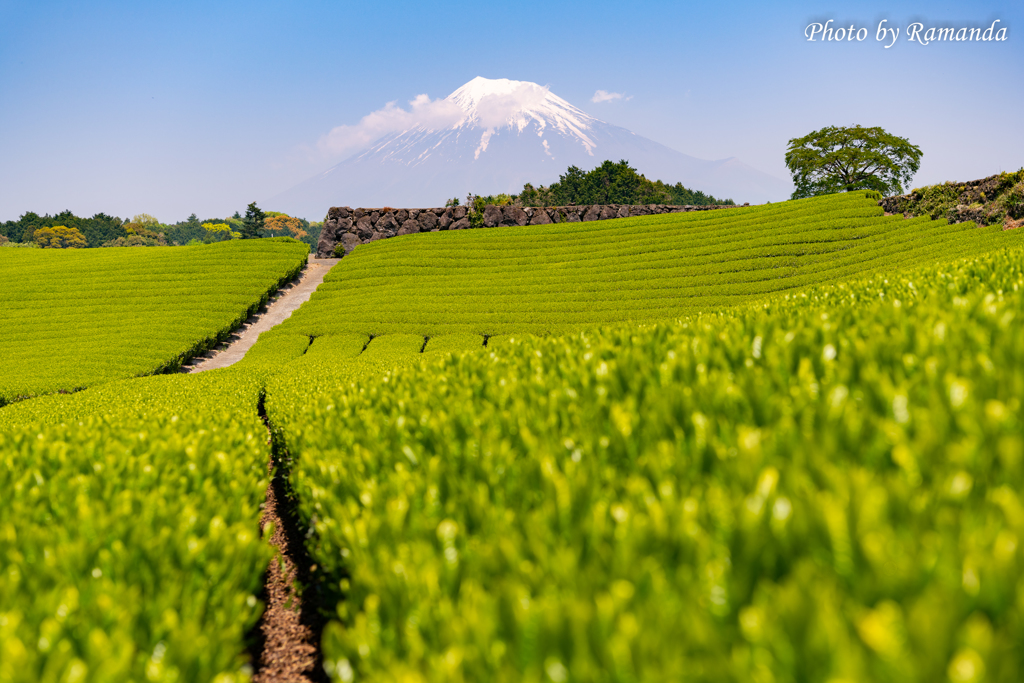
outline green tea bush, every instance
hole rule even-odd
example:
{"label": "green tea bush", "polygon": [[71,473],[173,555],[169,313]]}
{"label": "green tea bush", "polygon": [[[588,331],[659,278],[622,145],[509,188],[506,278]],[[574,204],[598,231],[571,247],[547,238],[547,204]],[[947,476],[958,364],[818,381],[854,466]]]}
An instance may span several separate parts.
{"label": "green tea bush", "polygon": [[415,337],[396,336],[369,365],[391,354],[394,370],[363,373],[363,356],[390,335],[377,337],[330,370],[310,364],[270,380],[266,407],[296,460],[292,481],[311,529],[310,552],[347,594],[323,640],[329,670],[337,680],[647,681],[848,680],[853,681],[1020,680],[1021,671],[1024,451],[1022,431],[1024,250],[1013,247],[986,256],[776,296],[759,303],[657,325],[623,326],[556,337],[509,336],[430,358],[417,352]]}
{"label": "green tea bush", "polygon": [[116,382],[71,396],[46,396],[0,410],[0,488],[5,492],[0,512],[0,681],[246,681],[243,637],[262,611],[255,597],[271,554],[255,523],[267,483],[267,435],[256,413],[259,383],[240,374],[206,373],[200,376],[170,376]]}
{"label": "green tea bush", "polygon": [[173,370],[223,340],[251,314],[257,310],[280,285],[296,276],[306,262],[305,246],[293,240],[251,240],[200,246],[159,249],[65,250],[5,250],[0,253],[0,278],[5,283],[0,308],[0,404],[39,394],[74,390],[112,380]]}
{"label": "green tea bush", "polygon": [[344,260],[308,302],[227,371],[110,381],[169,368],[218,339],[303,265],[305,246],[267,240],[154,250],[0,254],[0,271],[13,283],[2,303],[0,398],[95,385],[77,394],[44,396],[0,408],[0,681],[246,680],[245,634],[261,613],[255,594],[272,553],[257,534],[270,450],[259,401],[287,454],[310,551],[320,570],[346,595],[322,641],[329,673],[338,681],[1019,680],[1023,594],[1018,589],[1024,534],[1021,321],[1024,288],[1019,231],[886,216],[864,192],[723,212],[406,236],[362,247]]}
{"label": "green tea bush", "polygon": [[359,247],[329,274],[311,300],[282,325],[292,333],[320,337],[344,333],[371,335],[410,333],[426,336],[456,333],[486,335],[519,333],[554,334],[614,323],[665,320],[744,303],[813,285],[978,254],[1015,241],[1019,236],[1001,233],[997,227],[978,228],[972,223],[946,225],[944,221],[884,216],[882,208],[863,191],[757,207],[590,222],[446,232],[406,236]]}
{"label": "green tea bush", "polygon": [[247,681],[250,673],[246,637],[263,610],[256,597],[273,550],[260,538],[258,520],[268,481],[269,437],[258,410],[267,376],[305,350],[309,339],[270,338],[235,367],[190,375],[168,375],[111,382],[71,395],[42,396],[0,409],[0,487],[5,498],[0,510],[0,680],[5,682],[85,681]]}

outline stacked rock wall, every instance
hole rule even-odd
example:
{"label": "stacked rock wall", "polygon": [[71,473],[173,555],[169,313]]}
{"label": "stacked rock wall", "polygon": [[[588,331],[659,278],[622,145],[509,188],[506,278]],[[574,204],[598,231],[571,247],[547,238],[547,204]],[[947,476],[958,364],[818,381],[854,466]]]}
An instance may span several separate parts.
{"label": "stacked rock wall", "polygon": [[[994,175],[981,179],[964,182],[948,182],[935,186],[944,190],[947,195],[956,197],[955,204],[967,206],[995,199],[1004,183],[1000,175]],[[915,191],[907,194],[885,197],[879,201],[879,205],[883,207],[886,213],[913,213],[916,204],[924,197],[920,191]]]}
{"label": "stacked rock wall", "polygon": [[[328,258],[334,256],[336,247],[342,245],[346,254],[359,245],[391,237],[419,232],[466,229],[472,227],[467,206],[440,208],[414,209],[370,209],[342,207],[333,207],[329,211],[322,230],[317,250],[317,258]],[[549,207],[485,206],[482,217],[482,227],[541,225],[553,223],[590,221],[634,216],[719,209],[735,207],[719,205],[697,206],[658,205],[604,205]]]}
{"label": "stacked rock wall", "polygon": [[879,203],[887,214],[902,214],[906,217],[929,215],[933,218],[945,218],[951,223],[974,222],[981,226],[1003,223],[1005,227],[1017,227],[1019,220],[1024,220],[1024,169],[1013,173],[1003,173],[967,182],[948,182],[914,190],[910,193],[883,198]]}

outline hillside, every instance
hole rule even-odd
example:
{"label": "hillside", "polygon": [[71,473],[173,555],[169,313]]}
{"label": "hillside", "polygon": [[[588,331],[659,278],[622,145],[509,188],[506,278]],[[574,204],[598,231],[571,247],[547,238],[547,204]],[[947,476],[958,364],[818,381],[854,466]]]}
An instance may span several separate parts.
{"label": "hillside", "polygon": [[496,337],[474,351],[431,354],[432,345],[473,343],[453,335],[423,339],[392,333],[368,341],[345,335],[315,339],[306,354],[268,382],[266,409],[294,464],[290,475],[313,559],[346,592],[323,636],[324,657],[333,680],[519,680],[735,682],[757,680],[878,682],[966,680],[1019,681],[1024,673],[1018,645],[1022,613],[1024,447],[1020,409],[1024,393],[1021,247],[797,291],[787,296],[656,325],[624,325],[567,335]]}
{"label": "hillside", "polygon": [[267,381],[265,411],[293,465],[289,477],[306,531],[306,548],[322,572],[346,591],[321,641],[332,680],[410,678],[439,683],[446,680],[717,681],[775,680],[932,681],[961,670],[986,671],[993,681],[1018,681],[1022,672],[1015,646],[1020,616],[1022,443],[1020,354],[1023,232],[885,215],[866,192],[724,212],[403,236],[359,247],[339,264],[316,297],[263,342],[263,353],[309,342],[306,352]]}
{"label": "hillside", "polygon": [[996,228],[980,229],[969,223],[948,226],[944,220],[883,215],[883,209],[865,191],[775,204],[718,211],[618,219],[589,223],[516,227],[406,235],[358,247],[331,272],[309,302],[281,327],[281,332],[318,336],[343,332],[373,335],[404,331],[425,336],[456,332],[489,335],[529,332],[543,335],[614,323],[673,319],[683,315],[738,304],[792,289],[981,252],[1015,240],[1017,235],[1001,235]]}
{"label": "hillside", "polygon": [[[968,680],[1021,681],[1024,449],[1019,409],[1024,398],[1022,231],[881,215],[876,199],[862,192],[757,207],[567,224],[406,235],[358,247],[337,265],[320,292],[228,369],[122,380],[0,407],[0,510],[0,679],[19,683],[47,680],[292,680],[300,674],[352,680],[639,681],[901,681]],[[248,309],[305,257],[303,245],[247,241],[192,248],[20,253],[16,307],[4,309],[9,357],[7,375],[26,369],[57,387],[106,362],[106,379],[137,370],[118,360],[140,349],[172,350]],[[93,364],[66,340],[92,338]],[[76,362],[43,362],[64,352]]]}
{"label": "hillside", "polygon": [[204,246],[145,249],[50,250],[36,249],[0,249],[0,279],[5,283],[0,315],[0,405],[18,398],[57,391],[70,391],[108,381],[172,370],[224,339],[271,295],[279,285],[291,279],[305,265],[308,247],[293,240],[230,241]]}

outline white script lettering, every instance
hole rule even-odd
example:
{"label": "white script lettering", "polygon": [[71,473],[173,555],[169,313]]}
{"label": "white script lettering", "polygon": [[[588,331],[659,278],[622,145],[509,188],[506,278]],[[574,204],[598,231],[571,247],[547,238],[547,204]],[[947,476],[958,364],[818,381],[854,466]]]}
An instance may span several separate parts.
{"label": "white script lettering", "polygon": [[881,21],[876,32],[876,40],[880,42],[887,40],[891,34],[892,41],[889,45],[883,46],[887,49],[891,47],[897,40],[900,30],[899,28],[887,28],[883,25],[887,24],[887,20],[881,20]]}

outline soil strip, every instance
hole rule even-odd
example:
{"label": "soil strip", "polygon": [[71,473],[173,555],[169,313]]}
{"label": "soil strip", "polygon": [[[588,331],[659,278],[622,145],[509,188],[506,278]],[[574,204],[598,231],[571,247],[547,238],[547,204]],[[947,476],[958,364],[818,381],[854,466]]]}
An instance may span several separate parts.
{"label": "soil strip", "polygon": [[[260,523],[261,532],[266,533],[268,525],[273,524],[273,534],[269,540],[279,553],[267,569],[262,599],[266,606],[265,612],[251,634],[252,642],[250,649],[254,670],[253,683],[328,683],[329,679],[323,667],[320,638],[325,623],[320,606],[317,571],[304,546],[305,534],[296,510],[296,501],[288,480],[289,461],[285,450],[276,443],[268,468],[271,478]],[[266,416],[261,401],[260,412],[266,422]]]}

